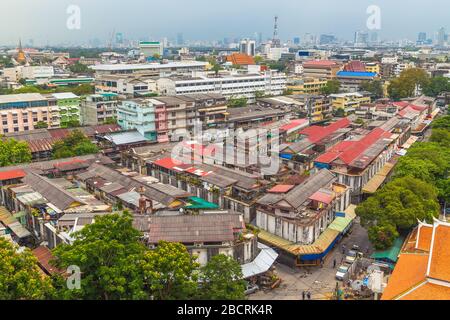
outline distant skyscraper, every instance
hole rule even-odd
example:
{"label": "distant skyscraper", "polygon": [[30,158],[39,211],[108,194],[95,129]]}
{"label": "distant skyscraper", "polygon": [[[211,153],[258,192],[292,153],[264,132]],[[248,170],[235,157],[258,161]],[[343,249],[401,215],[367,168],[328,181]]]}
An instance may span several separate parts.
{"label": "distant skyscraper", "polygon": [[262,32],[258,32],[258,45],[261,45],[263,42],[263,36]]}
{"label": "distant skyscraper", "polygon": [[355,34],[354,42],[355,46],[366,46],[368,43],[368,37],[369,37],[367,32],[363,31],[356,31]]}
{"label": "distant skyscraper", "polygon": [[294,45],[300,45],[300,37],[294,37],[293,40]]}
{"label": "distant skyscraper", "polygon": [[278,16],[275,16],[274,21],[274,31],[272,41],[272,46],[275,47],[281,47],[281,42],[278,36]]}
{"label": "distant skyscraper", "polygon": [[123,44],[123,33],[116,33],[116,44]]}
{"label": "distant skyscraper", "polygon": [[374,31],[372,31],[370,35],[370,42],[373,44],[377,44],[379,41],[378,32]]}
{"label": "distant skyscraper", "polygon": [[336,40],[335,36],[333,35],[322,34],[321,36],[320,34],[320,44],[329,44],[335,42]]}
{"label": "distant skyscraper", "polygon": [[418,34],[417,43],[418,44],[426,44],[427,40],[427,34],[425,32],[421,32]]}
{"label": "distant skyscraper", "polygon": [[183,33],[178,33],[177,36],[177,45],[181,46],[184,45]]}
{"label": "distant skyscraper", "polygon": [[445,28],[443,27],[439,29],[437,37],[437,42],[438,46],[444,46],[445,42],[446,34]]}
{"label": "distant skyscraper", "polygon": [[256,54],[256,41],[248,39],[244,39],[240,41],[240,52],[248,55],[253,56]]}

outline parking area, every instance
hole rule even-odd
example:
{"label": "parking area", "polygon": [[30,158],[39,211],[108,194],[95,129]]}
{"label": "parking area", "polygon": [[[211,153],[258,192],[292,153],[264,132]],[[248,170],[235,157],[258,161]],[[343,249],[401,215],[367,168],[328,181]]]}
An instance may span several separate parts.
{"label": "parking area", "polygon": [[[351,233],[342,239],[329,254],[324,262],[323,267],[303,267],[294,269],[278,263],[275,264],[276,272],[282,280],[281,284],[278,288],[268,291],[258,291],[248,297],[251,300],[298,300],[302,299],[302,291],[310,291],[312,300],[327,300],[332,297],[335,289],[337,280],[335,279],[336,271],[340,264],[345,258],[345,254],[342,253],[342,247],[344,244],[348,251],[354,245],[358,245],[366,258],[372,253],[372,248],[369,241],[367,232],[359,223],[358,218],[353,225]],[[334,260],[336,260],[336,266],[334,269]],[[342,281],[338,284],[342,287]]]}

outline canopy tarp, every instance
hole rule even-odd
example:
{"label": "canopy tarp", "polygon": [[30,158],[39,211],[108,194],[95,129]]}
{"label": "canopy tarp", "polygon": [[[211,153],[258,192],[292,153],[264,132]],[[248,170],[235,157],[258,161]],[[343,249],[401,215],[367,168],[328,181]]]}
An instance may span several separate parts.
{"label": "canopy tarp", "polygon": [[218,205],[207,201],[201,198],[197,197],[190,197],[188,198],[188,202],[186,208],[187,209],[218,209],[219,207]]}
{"label": "canopy tarp", "polygon": [[372,254],[371,258],[377,260],[387,261],[389,262],[396,263],[398,259],[398,257],[404,242],[404,238],[402,237],[398,237],[394,242],[392,246],[388,249],[383,251],[378,251]]}

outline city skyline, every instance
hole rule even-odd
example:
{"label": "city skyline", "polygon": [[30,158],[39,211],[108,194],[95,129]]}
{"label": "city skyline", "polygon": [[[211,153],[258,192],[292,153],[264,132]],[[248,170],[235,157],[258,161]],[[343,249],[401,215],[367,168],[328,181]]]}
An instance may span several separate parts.
{"label": "city skyline", "polygon": [[[351,41],[358,30],[368,31],[366,24],[369,15],[366,11],[369,6],[376,5],[381,9],[381,29],[377,31],[381,40],[416,40],[419,32],[426,32],[428,37],[434,40],[438,31],[442,27],[448,30],[446,13],[438,9],[445,0],[432,0],[434,6],[424,6],[419,0],[394,2],[383,0],[375,2],[367,0],[358,1],[347,0],[336,3],[326,0],[319,0],[313,3],[303,3],[281,0],[275,9],[252,0],[239,4],[239,11],[235,11],[237,0],[230,0],[226,6],[212,6],[210,2],[203,0],[195,0],[179,14],[180,1],[176,0],[157,7],[153,1],[132,0],[122,7],[112,6],[103,0],[92,1],[82,0],[73,1],[63,0],[57,2],[50,0],[41,0],[39,4],[26,0],[6,1],[0,3],[0,27],[10,32],[0,34],[0,45],[16,45],[19,38],[26,44],[32,39],[35,45],[75,44],[85,44],[96,39],[103,43],[107,42],[113,32],[121,32],[126,39],[140,40],[169,38],[176,40],[178,34],[182,32],[184,41],[202,40],[207,41],[220,40],[226,38],[256,37],[261,32],[264,40],[271,37],[273,32],[273,17],[279,15],[279,37],[284,40],[302,37],[307,33],[318,35],[323,34],[334,34],[338,39]],[[81,28],[72,30],[67,28],[67,21],[70,15],[66,9],[71,5],[77,5],[81,11]],[[408,19],[400,13],[408,9]]]}

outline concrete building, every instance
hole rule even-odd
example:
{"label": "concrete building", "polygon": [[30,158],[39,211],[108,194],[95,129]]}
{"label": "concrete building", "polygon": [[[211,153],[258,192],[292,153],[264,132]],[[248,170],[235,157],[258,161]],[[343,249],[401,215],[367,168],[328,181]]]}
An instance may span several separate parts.
{"label": "concrete building", "polygon": [[90,95],[83,99],[81,103],[81,123],[84,125],[95,125],[107,123],[116,120],[117,115],[118,95],[113,93],[104,93],[100,94]]}
{"label": "concrete building", "polygon": [[348,93],[334,94],[330,95],[331,103],[334,110],[343,109],[346,113],[350,112],[354,112],[354,111],[359,109],[361,105],[371,103],[371,97],[357,92],[352,93]]}
{"label": "concrete building", "polygon": [[316,95],[320,94],[322,88],[326,87],[328,81],[327,79],[311,78],[288,78],[287,88],[292,94],[297,95],[309,94]]}
{"label": "concrete building", "polygon": [[103,75],[96,78],[96,82],[95,89],[97,93],[115,93],[120,95],[124,95],[129,98],[132,98],[140,96],[144,96],[148,94],[156,93],[156,80],[152,77],[133,75]]}
{"label": "concrete building", "polygon": [[[350,196],[349,189],[344,185],[337,183],[336,175],[325,169],[319,171],[297,186],[289,185],[277,185],[256,202],[256,225],[261,231],[259,235],[263,243],[277,247],[282,254],[280,258],[283,262],[293,266],[310,265],[318,265],[333,246],[340,233],[328,227],[335,221],[336,212],[344,212],[350,203]],[[345,229],[349,227],[350,220],[341,232],[345,233]],[[323,243],[323,238],[327,238],[326,244]]]}
{"label": "concrete building", "polygon": [[56,93],[51,95],[56,101],[56,105],[58,109],[59,115],[59,123],[52,121],[52,126],[54,127],[57,125],[62,128],[75,125],[81,123],[81,98],[73,93],[68,92],[66,93]]}
{"label": "concrete building", "polygon": [[356,92],[361,90],[361,85],[366,81],[373,81],[378,77],[377,73],[365,72],[340,71],[339,71],[337,74],[337,78],[340,84],[340,89],[344,92]]}
{"label": "concrete building", "polygon": [[132,100],[122,101],[117,107],[117,122],[124,130],[128,130],[135,129],[147,139],[151,141],[157,141],[157,136],[155,124],[155,108],[153,104],[149,100],[145,99],[136,99]]}
{"label": "concrete building", "polygon": [[142,41],[139,43],[139,47],[141,52],[146,58],[150,58],[155,56],[156,55],[162,56],[163,54],[164,48],[162,43],[160,42],[152,42]]}
{"label": "concrete building", "polygon": [[215,76],[211,76],[183,77],[175,77],[161,78],[157,80],[157,86],[158,92],[162,95],[179,95],[201,93],[218,93],[224,95],[227,99],[243,97],[253,101],[259,91],[265,95],[282,95],[286,87],[287,78],[285,74],[272,71],[267,72],[258,74],[232,74]]}
{"label": "concrete building", "polygon": [[49,98],[37,93],[32,93],[28,94],[24,94],[6,95],[0,96],[0,105],[1,129],[0,133],[6,133],[27,131],[35,129],[38,122],[44,122],[51,126],[53,121],[59,122],[59,113],[55,99],[52,103]]}
{"label": "concrete building", "polygon": [[96,78],[102,75],[128,75],[132,74],[146,76],[166,77],[175,74],[180,74],[189,75],[196,71],[205,71],[208,64],[207,62],[195,61],[172,61],[167,63],[156,63],[134,64],[102,64],[90,66],[91,69],[95,71]]}
{"label": "concrete building", "polygon": [[311,61],[307,61],[303,63],[304,73],[304,77],[309,78],[327,79],[330,80],[335,79],[337,72],[342,68],[335,61],[325,60],[313,60]]}
{"label": "concrete building", "polygon": [[244,39],[240,41],[239,52],[251,56],[255,56],[256,52],[256,40]]}

